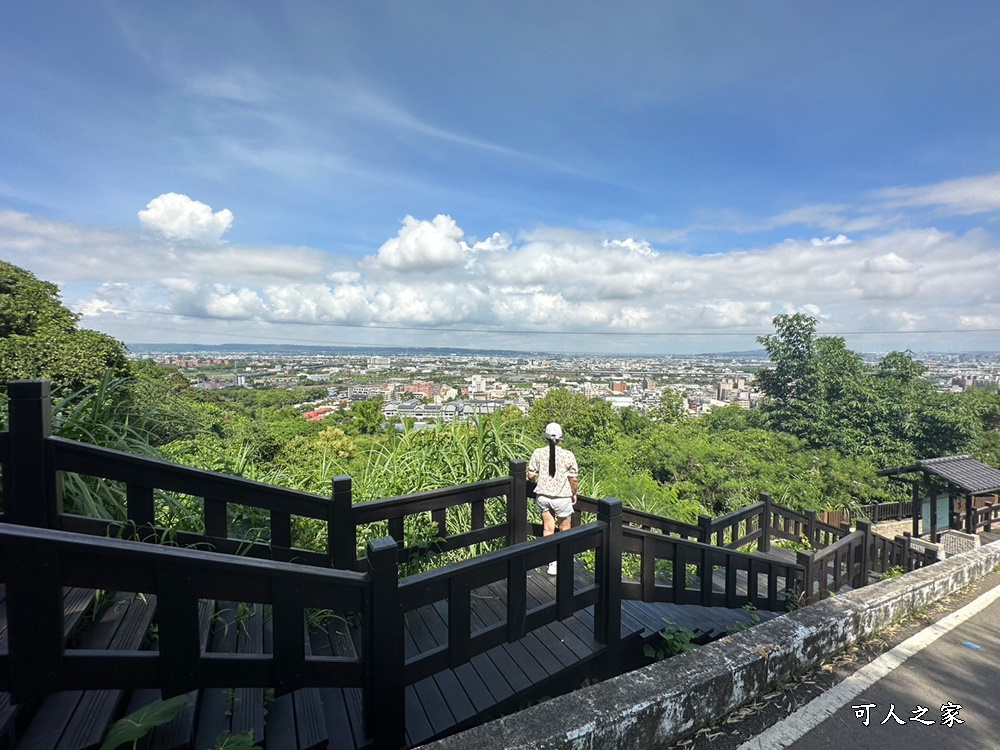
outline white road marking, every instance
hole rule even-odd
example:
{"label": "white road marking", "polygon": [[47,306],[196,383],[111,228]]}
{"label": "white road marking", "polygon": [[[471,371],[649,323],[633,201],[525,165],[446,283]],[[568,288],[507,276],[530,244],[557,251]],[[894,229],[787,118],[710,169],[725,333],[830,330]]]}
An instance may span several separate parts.
{"label": "white road marking", "polygon": [[843,708],[862,692],[911,657],[1000,598],[1000,586],[996,586],[963,607],[924,629],[876,659],[781,721],[740,746],[737,750],[780,750],[787,747],[839,710]]}

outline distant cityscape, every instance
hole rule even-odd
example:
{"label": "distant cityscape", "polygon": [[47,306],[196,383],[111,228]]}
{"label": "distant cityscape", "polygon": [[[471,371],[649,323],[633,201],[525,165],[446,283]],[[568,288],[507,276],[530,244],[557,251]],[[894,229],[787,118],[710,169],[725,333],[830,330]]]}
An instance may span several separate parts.
{"label": "distant cityscape", "polygon": [[[659,409],[668,390],[676,393],[686,414],[701,415],[730,404],[753,409],[762,397],[754,385],[754,373],[770,364],[765,350],[695,355],[640,356],[576,355],[443,349],[412,350],[391,348],[328,349],[313,347],[223,345],[216,347],[133,344],[129,346],[133,358],[151,358],[163,366],[175,367],[197,387],[209,390],[232,388],[274,389],[303,385],[324,386],[327,396],[302,406],[304,418],[319,420],[360,400],[381,399],[386,424],[415,426],[462,421],[510,407],[526,413],[533,402],[545,396],[551,388],[563,388],[590,398],[606,400],[614,409],[631,408],[644,413]],[[1000,387],[1000,351],[915,354],[928,368],[927,376],[942,391]],[[876,363],[884,353],[864,353],[866,361]]]}

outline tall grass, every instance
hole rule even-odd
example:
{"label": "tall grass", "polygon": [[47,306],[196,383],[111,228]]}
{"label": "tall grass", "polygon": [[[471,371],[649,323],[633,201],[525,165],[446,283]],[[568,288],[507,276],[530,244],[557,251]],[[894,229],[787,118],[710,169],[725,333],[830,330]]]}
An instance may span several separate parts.
{"label": "tall grass", "polygon": [[[341,459],[325,454],[313,462],[313,471],[285,477],[270,477],[283,480],[284,486],[315,492],[328,491],[335,476],[348,473],[352,478],[353,501],[357,503],[462,485],[507,475],[511,461],[529,456],[532,446],[522,423],[485,417],[474,421],[439,426],[434,429],[409,430],[384,440],[374,441],[358,456],[351,460]],[[406,518],[404,525],[407,546],[432,547],[437,528],[428,514]],[[325,547],[325,526],[309,519],[296,519],[295,542],[307,547]],[[448,534],[471,529],[471,510],[469,506],[458,506],[447,511]],[[486,503],[487,525],[506,522],[506,503],[502,499]],[[384,535],[387,529],[383,522],[358,529],[358,541],[361,548],[369,539]]]}
{"label": "tall grass", "polygon": [[[180,406],[167,387],[131,378],[116,378],[109,369],[100,382],[83,388],[60,399],[53,404],[53,435],[163,461],[163,456],[157,445],[160,435],[175,433],[180,429],[197,429],[197,424]],[[95,517],[123,521],[126,517],[126,499],[124,485],[66,471],[63,475],[64,506],[68,512]],[[156,493],[157,502],[171,509],[175,517],[188,518],[190,511],[183,499],[166,493]]]}

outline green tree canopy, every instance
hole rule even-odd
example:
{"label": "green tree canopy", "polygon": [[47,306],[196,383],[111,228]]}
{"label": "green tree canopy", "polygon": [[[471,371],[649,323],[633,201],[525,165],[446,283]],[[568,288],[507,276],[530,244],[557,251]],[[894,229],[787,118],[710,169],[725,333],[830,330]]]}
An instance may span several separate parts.
{"label": "green tree canopy", "polygon": [[360,435],[373,435],[380,431],[383,420],[383,414],[382,410],[383,402],[381,398],[373,398],[352,403],[350,409],[351,423]]}
{"label": "green tree canopy", "polygon": [[0,261],[0,385],[20,378],[43,378],[51,380],[55,391],[64,393],[76,391],[86,386],[100,383],[108,369],[115,378],[127,376],[130,370],[124,345],[111,337],[96,331],[76,328],[79,316],[62,305],[56,285],[38,279],[30,272],[4,261]]}
{"label": "green tree canopy", "polygon": [[608,444],[621,429],[621,421],[609,403],[600,399],[589,399],[583,394],[572,392],[564,388],[554,388],[549,390],[545,396],[533,404],[528,417],[530,432],[543,437],[546,424],[553,422],[560,423],[566,436],[567,447]]}
{"label": "green tree canopy", "polygon": [[955,394],[938,393],[924,375],[926,368],[908,352],[890,352],[876,367],[866,364],[859,354],[847,349],[841,337],[816,337],[816,320],[803,314],[777,316],[774,320],[776,334],[758,338],[769,354],[773,367],[757,372],[756,381],[767,397],[762,409],[767,427],[794,435],[816,448],[834,448],[847,456],[868,456],[882,466],[966,451],[975,433],[974,421]]}

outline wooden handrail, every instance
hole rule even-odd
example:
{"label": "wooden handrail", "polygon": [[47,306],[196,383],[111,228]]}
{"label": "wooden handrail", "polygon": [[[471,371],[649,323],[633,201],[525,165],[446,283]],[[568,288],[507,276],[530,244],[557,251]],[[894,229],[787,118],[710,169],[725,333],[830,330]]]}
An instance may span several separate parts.
{"label": "wooden handrail", "polygon": [[[650,602],[655,601],[736,608],[749,603],[760,609],[774,611],[784,609],[783,592],[792,587],[805,568],[795,563],[785,563],[721,547],[629,528],[623,528],[622,552],[640,557],[640,574],[638,582],[623,582],[622,597]],[[657,561],[669,563],[670,585],[656,583]],[[713,578],[717,567],[726,570],[724,591],[715,591]],[[689,587],[688,570],[689,565],[697,570],[698,587]],[[747,594],[739,594],[737,582],[741,577],[746,579]],[[765,592],[761,596],[758,575],[766,576]]]}
{"label": "wooden handrail", "polygon": [[[169,696],[204,686],[234,687],[272,685],[282,692],[309,685],[327,684],[360,687],[365,670],[361,659],[307,657],[301,649],[266,655],[200,654],[197,638],[198,599],[232,600],[271,605],[275,643],[301,645],[305,610],[312,608],[364,613],[371,577],[354,572],[329,570],[273,561],[264,561],[9,524],[0,524],[0,572],[7,586],[8,650],[0,659],[0,690],[11,691],[14,701],[32,700],[59,690],[102,687],[162,689]],[[158,651],[133,654],[66,650],[62,640],[45,636],[62,630],[63,586],[134,592],[158,597]]]}
{"label": "wooden handrail", "polygon": [[[601,588],[596,584],[576,591],[572,589],[573,555],[602,546],[607,525],[597,522],[546,537],[535,539],[514,547],[496,551],[440,569],[410,576],[399,583],[400,605],[404,613],[441,601],[447,601],[450,620],[447,647],[411,657],[406,663],[404,683],[410,684],[446,668],[456,668],[473,657],[509,640],[509,622],[523,619],[526,633],[598,603]],[[557,581],[557,600],[533,609],[516,610],[515,598],[508,599],[508,619],[472,633],[470,595],[473,590],[497,581],[507,581],[509,590],[515,587],[514,578],[523,578],[527,571],[547,564],[557,559],[566,573]],[[558,591],[558,584],[565,581],[571,584],[568,592]],[[526,609],[526,601],[519,604]]]}
{"label": "wooden handrail", "polygon": [[[622,516],[622,522],[625,526],[651,530],[657,530],[665,534],[701,541],[702,537],[702,530],[700,526],[671,519],[631,508],[623,507]],[[598,499],[579,494],[575,515],[578,519],[579,512],[597,513]]]}

